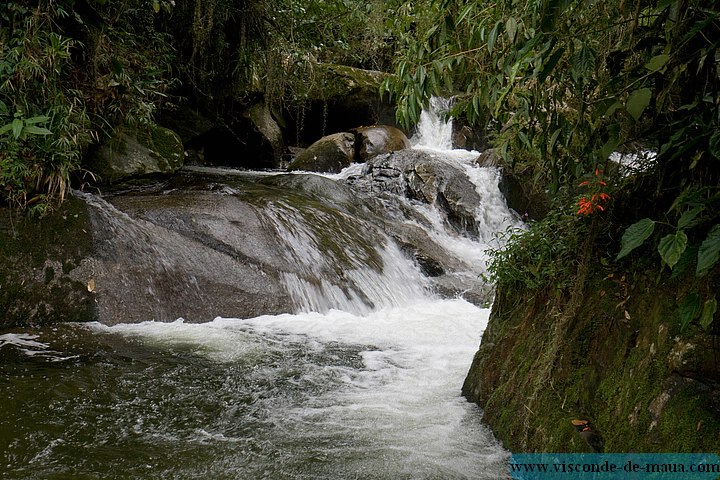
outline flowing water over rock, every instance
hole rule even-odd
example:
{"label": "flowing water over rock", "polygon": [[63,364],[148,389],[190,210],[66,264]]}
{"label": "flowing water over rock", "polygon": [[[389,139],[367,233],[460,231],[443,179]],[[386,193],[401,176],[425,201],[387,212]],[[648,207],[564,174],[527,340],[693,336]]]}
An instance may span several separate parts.
{"label": "flowing water over rock", "polygon": [[413,151],[426,168],[403,157],[378,157],[370,165],[353,167],[332,178],[304,175],[258,175],[195,169],[151,189],[107,198],[84,196],[91,208],[97,253],[83,266],[93,275],[101,323],[62,325],[0,333],[0,472],[8,479],[88,478],[339,479],[464,479],[503,478],[506,453],[481,422],[481,411],[460,396],[460,388],[487,321],[491,290],[482,281],[486,248],[497,241],[493,233],[518,224],[497,191],[497,171],[475,167],[472,154],[429,149]]}

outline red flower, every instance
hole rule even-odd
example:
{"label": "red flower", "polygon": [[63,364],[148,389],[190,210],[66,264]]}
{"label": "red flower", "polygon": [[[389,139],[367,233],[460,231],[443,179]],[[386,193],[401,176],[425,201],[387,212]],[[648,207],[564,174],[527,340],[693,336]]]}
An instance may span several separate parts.
{"label": "red flower", "polygon": [[587,187],[588,191],[589,199],[585,195],[575,204],[579,207],[577,213],[579,215],[589,216],[590,215],[597,211],[604,211],[603,203],[605,203],[611,198],[610,195],[601,190],[608,185],[598,177],[602,174],[602,170],[596,167],[595,174],[595,178],[591,180],[585,180],[578,185],[582,187]]}

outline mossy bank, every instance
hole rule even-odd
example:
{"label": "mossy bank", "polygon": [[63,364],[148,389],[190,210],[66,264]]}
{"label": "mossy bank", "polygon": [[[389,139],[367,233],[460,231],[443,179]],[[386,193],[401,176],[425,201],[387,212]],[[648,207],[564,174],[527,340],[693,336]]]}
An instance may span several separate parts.
{"label": "mossy bank", "polygon": [[580,269],[574,286],[562,293],[548,289],[523,289],[505,285],[499,289],[488,326],[463,388],[465,396],[483,407],[485,420],[509,449],[518,452],[587,452],[593,449],[573,427],[571,420],[589,420],[601,440],[594,450],[610,452],[720,452],[720,396],[718,368],[719,359],[717,331],[706,332],[695,321],[681,332],[679,310],[682,299],[693,289],[718,291],[717,268],[714,277],[673,279],[653,268],[622,271],[595,263]]}
{"label": "mossy bank", "polygon": [[3,259],[0,263],[0,311],[5,312],[0,321],[0,328],[21,325],[37,325],[65,321],[87,321],[95,319],[95,304],[91,277],[84,272],[84,261],[93,251],[86,203],[79,199],[70,196],[51,214],[39,220],[27,217],[7,209],[0,209],[0,253]]}

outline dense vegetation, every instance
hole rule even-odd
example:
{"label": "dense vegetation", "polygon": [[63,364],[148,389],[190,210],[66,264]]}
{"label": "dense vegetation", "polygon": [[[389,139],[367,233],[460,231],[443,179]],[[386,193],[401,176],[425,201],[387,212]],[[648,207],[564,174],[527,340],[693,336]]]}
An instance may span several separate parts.
{"label": "dense vegetation", "polygon": [[[492,270],[501,285],[538,289],[547,287],[563,289],[573,285],[580,265],[592,260],[605,263],[635,261],[649,257],[642,243],[654,243],[662,265],[670,268],[674,277],[691,270],[704,277],[716,266],[720,250],[720,52],[720,8],[711,2],[667,0],[589,2],[578,0],[536,0],[487,3],[440,0],[407,3],[404,8],[415,7],[414,14],[399,21],[403,45],[395,65],[396,74],[385,86],[399,101],[398,119],[407,125],[416,121],[421,108],[431,95],[456,95],[455,113],[490,129],[496,150],[516,173],[526,179],[554,205],[553,213],[533,226],[527,234],[514,234],[508,248],[497,252]],[[713,288],[689,295],[683,324],[698,318],[706,328],[712,320],[717,304]],[[634,154],[632,162],[621,167],[609,158],[615,152]]]}
{"label": "dense vegetation", "polygon": [[275,107],[304,103],[317,62],[332,62],[367,68],[387,69],[392,59],[391,38],[387,13],[397,2],[334,0],[299,1],[237,0],[184,1],[162,0],[19,0],[0,3],[0,202],[39,214],[63,200],[71,181],[92,180],[92,173],[85,170],[83,160],[94,146],[120,125],[151,126],[160,114],[185,101],[216,115],[220,122],[253,97],[262,97]]}
{"label": "dense vegetation", "polygon": [[[532,0],[488,2],[430,1],[405,3],[416,15],[399,20],[402,45],[386,88],[399,102],[398,120],[411,125],[431,95],[455,95],[454,115],[463,116],[488,131],[509,175],[534,186],[531,200],[551,207],[524,232],[510,232],[507,247],[495,251],[489,268],[499,288],[490,321],[462,391],[484,407],[484,418],[510,450],[524,451],[716,451],[718,443],[718,346],[717,296],[720,280],[720,5],[699,0]],[[573,431],[571,419],[589,418],[606,445],[588,445]],[[632,162],[616,163],[619,154],[631,154]]]}

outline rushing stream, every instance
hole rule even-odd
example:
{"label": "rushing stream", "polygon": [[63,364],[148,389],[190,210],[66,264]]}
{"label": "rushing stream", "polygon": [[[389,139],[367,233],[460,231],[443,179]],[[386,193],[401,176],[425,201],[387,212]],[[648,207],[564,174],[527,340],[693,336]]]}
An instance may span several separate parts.
{"label": "rushing stream", "polygon": [[[481,410],[460,396],[460,389],[490,312],[459,298],[443,298],[432,292],[427,279],[390,239],[379,238],[374,251],[343,252],[345,290],[333,284],[308,280],[333,267],[317,251],[318,235],[276,200],[263,218],[289,247],[283,260],[299,266],[280,275],[298,312],[243,319],[219,318],[206,323],[168,322],[66,324],[0,333],[0,478],[7,479],[484,479],[504,478],[507,453],[482,423]],[[461,164],[486,204],[477,213],[480,234],[474,240],[447,232],[433,207],[400,200],[416,211],[428,236],[477,268],[465,274],[477,277],[483,272],[484,250],[498,232],[516,223],[497,189],[497,171],[472,166],[468,152],[447,152],[446,131],[438,142],[426,138],[414,148],[432,149]],[[362,259],[383,267],[361,265]]]}

